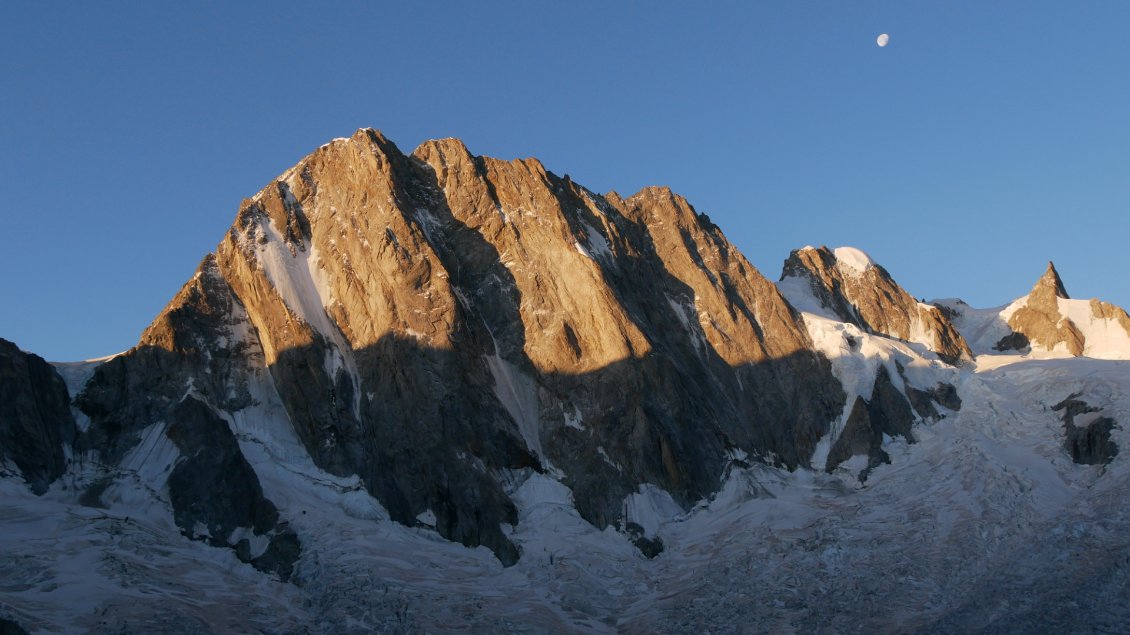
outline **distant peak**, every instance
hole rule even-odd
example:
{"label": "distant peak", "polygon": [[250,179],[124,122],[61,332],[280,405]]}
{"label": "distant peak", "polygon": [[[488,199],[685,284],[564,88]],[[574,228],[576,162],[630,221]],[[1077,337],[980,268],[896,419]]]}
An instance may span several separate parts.
{"label": "distant peak", "polygon": [[[874,260],[865,252],[858,248],[843,246],[832,249],[825,246],[814,247],[809,244],[801,248],[792,251],[788,260],[782,278],[791,275],[795,275],[800,271],[814,266],[827,269],[836,268],[842,273],[860,274],[878,266]],[[801,254],[813,254],[803,259]],[[802,265],[806,260],[810,265]]]}
{"label": "distant peak", "polygon": [[1033,289],[1033,293],[1042,289],[1048,289],[1053,291],[1056,297],[1066,299],[1070,299],[1060,276],[1055,267],[1053,262],[1049,261],[1046,271],[1038,281]]}

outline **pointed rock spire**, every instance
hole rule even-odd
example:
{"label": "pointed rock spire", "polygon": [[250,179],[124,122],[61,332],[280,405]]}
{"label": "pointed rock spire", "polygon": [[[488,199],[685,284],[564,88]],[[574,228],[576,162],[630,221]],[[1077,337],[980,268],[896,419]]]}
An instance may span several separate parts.
{"label": "pointed rock spire", "polygon": [[1074,322],[1062,314],[1057,299],[1070,299],[1053,263],[1049,261],[1047,269],[1027,297],[1026,304],[1011,315],[1007,322],[1013,332],[1024,336],[1019,342],[1013,335],[1007,336],[998,343],[997,350],[1005,350],[1012,348],[1018,348],[1017,344],[1024,340],[1039,345],[1047,350],[1053,350],[1059,343],[1065,343],[1068,351],[1077,357],[1083,354],[1085,338]]}
{"label": "pointed rock spire", "polygon": [[1048,266],[1044,274],[1037,282],[1033,289],[1032,293],[1034,294],[1044,289],[1052,291],[1057,298],[1070,299],[1070,297],[1066,291],[1061,278],[1052,261],[1049,261]]}

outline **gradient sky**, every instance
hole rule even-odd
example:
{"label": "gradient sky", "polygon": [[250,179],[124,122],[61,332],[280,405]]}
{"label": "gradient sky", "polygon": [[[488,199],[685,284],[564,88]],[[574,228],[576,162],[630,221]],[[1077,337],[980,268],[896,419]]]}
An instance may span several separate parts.
{"label": "gradient sky", "polygon": [[[854,245],[867,251],[916,297],[962,297],[977,307],[1001,305],[1027,292],[1051,258],[1072,295],[1130,305],[1130,2],[898,2],[613,2],[161,3],[6,2],[0,38],[0,336],[54,361],[88,358],[127,350],[228,229],[240,203],[319,145],[361,127],[377,127],[407,152],[427,138],[460,136],[473,152],[507,159],[531,156],[596,191],[629,194],[648,184],[668,184],[708,215],[766,276],[775,280],[790,250],[807,244]],[[883,31],[892,36],[886,49],[874,43]]]}

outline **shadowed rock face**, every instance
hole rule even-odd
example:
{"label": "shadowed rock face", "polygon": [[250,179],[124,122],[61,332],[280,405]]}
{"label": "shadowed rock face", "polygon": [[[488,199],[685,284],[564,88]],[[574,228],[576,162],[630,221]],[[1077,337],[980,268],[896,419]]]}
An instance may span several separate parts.
{"label": "shadowed rock face", "polygon": [[158,318],[144,331],[137,347],[100,365],[75,400],[79,408],[92,419],[92,426],[77,441],[80,450],[99,451],[106,463],[114,463],[139,442],[139,433],[147,426],[166,419],[170,409],[181,401],[191,385],[193,392],[220,410],[237,411],[253,403],[247,388],[248,365],[262,358],[261,351],[236,336],[246,319],[230,288],[220,275],[212,256],[207,256],[200,265],[196,275],[182,288]]}
{"label": "shadowed rock face", "polygon": [[[1110,463],[1118,453],[1118,448],[1111,438],[1111,430],[1118,425],[1114,419],[1091,413],[1098,413],[1101,409],[1093,407],[1078,398],[1080,394],[1074,394],[1052,407],[1054,411],[1062,411],[1065,430],[1065,439],[1064,446],[1075,463],[1093,465]],[[1084,415],[1089,415],[1086,421],[1080,421]]]}
{"label": "shadowed rock face", "polygon": [[38,494],[44,493],[50,484],[64,472],[66,466],[63,445],[73,443],[76,430],[70,407],[70,399],[64,382],[54,369],[40,357],[22,351],[13,343],[0,339],[0,460],[14,463],[33,491]]}
{"label": "shadowed rock face", "polygon": [[[242,560],[287,579],[300,552],[299,540],[278,517],[276,507],[264,497],[257,477],[243,456],[229,427],[214,411],[236,412],[254,404],[248,388],[264,357],[248,323],[246,313],[219,272],[214,256],[207,256],[197,272],[143,334],[139,346],[100,365],[75,402],[92,421],[87,431],[76,439],[77,449],[98,453],[107,473],[91,487],[83,499],[97,505],[102,491],[119,475],[114,467],[141,442],[143,431],[156,423],[166,422],[165,434],[180,449],[180,458],[171,466],[167,486],[175,521],[185,534],[217,546],[233,548]],[[252,541],[268,543],[265,549],[253,548]]]}
{"label": "shadowed rock face", "polygon": [[1053,263],[1049,262],[1045,273],[1037,282],[1029,294],[1025,305],[1014,312],[1007,322],[1014,333],[1002,339],[995,348],[999,350],[1019,349],[1023,344],[1036,343],[1049,351],[1062,342],[1073,356],[1083,355],[1085,338],[1071,319],[1061,315],[1057,299],[1070,299]]}
{"label": "shadowed rock face", "polygon": [[[915,442],[911,429],[915,420],[911,404],[892,382],[888,371],[882,365],[878,370],[870,401],[857,397],[843,431],[830,450],[825,470],[830,473],[843,462],[856,455],[865,455],[869,457],[868,466],[860,476],[861,480],[865,480],[868,472],[879,464],[890,463],[890,457],[882,448],[883,436],[901,436],[911,443]],[[921,394],[918,400],[922,404],[928,404],[934,416],[938,416],[926,394]]]}
{"label": "shadowed rock face", "polygon": [[864,267],[840,262],[834,251],[825,247],[807,248],[792,251],[784,265],[781,279],[797,277],[807,280],[811,290],[818,301],[841,320],[854,324],[868,332],[924,344],[944,361],[953,364],[971,360],[972,354],[967,343],[944,312],[937,307],[920,303],[897,284],[882,266],[870,263]]}
{"label": "shadowed rock face", "polygon": [[[259,480],[239,449],[236,439],[226,423],[195,397],[187,397],[170,411],[170,423],[165,432],[180,450],[181,456],[173,468],[168,481],[168,489],[176,523],[188,537],[205,540],[215,546],[234,547],[240,559],[265,571],[277,573],[285,580],[289,577],[300,551],[299,543],[293,531],[279,523],[277,508],[263,496]],[[255,549],[251,541],[266,542],[265,546]]]}
{"label": "shadowed rock face", "polygon": [[509,470],[551,471],[573,490],[581,515],[598,526],[622,523],[622,499],[644,483],[657,484],[686,506],[717,489],[728,451],[734,447],[790,467],[804,466],[845,399],[827,361],[815,353],[797,314],[770,283],[690,204],[666,188],[648,188],[629,198],[597,195],[531,160],[504,161],[474,156],[457,140],[430,141],[408,156],[374,130],[363,130],[323,146],[243,205],[226,237],[131,352],[100,367],[78,402],[92,420],[90,443],[120,456],[144,427],[166,416],[189,390],[214,411],[233,412],[255,405],[246,385],[259,378],[272,383],[293,428],[318,466],[337,475],[357,474],[396,520],[409,524],[430,509],[440,534],[468,545],[486,545],[506,564],[519,556],[499,526],[518,522],[505,483]]}

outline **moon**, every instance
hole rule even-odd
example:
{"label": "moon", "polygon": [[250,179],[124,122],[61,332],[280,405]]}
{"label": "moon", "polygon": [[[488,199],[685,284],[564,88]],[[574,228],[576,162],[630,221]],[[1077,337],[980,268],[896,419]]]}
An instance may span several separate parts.
{"label": "moon", "polygon": [[879,47],[884,47],[888,44],[889,40],[889,36],[886,32],[877,36],[876,42]]}

